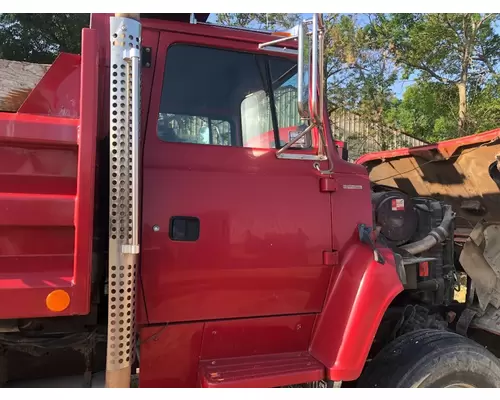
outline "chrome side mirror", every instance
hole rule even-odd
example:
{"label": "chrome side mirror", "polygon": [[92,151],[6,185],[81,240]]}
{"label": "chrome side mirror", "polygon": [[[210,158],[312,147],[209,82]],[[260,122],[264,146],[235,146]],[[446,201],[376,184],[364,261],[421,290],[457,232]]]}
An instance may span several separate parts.
{"label": "chrome side mirror", "polygon": [[310,81],[311,59],[311,41],[309,37],[308,21],[302,21],[302,23],[297,26],[298,36],[298,94],[297,98],[299,115],[304,119],[310,119],[309,98],[310,100]]}
{"label": "chrome side mirror", "polygon": [[[298,108],[300,116],[305,119],[310,119],[317,124],[321,124],[323,117],[323,79],[324,57],[323,53],[324,35],[324,30],[322,14],[313,14],[312,20],[302,22],[298,27]],[[311,32],[309,32],[309,25],[313,26]]]}

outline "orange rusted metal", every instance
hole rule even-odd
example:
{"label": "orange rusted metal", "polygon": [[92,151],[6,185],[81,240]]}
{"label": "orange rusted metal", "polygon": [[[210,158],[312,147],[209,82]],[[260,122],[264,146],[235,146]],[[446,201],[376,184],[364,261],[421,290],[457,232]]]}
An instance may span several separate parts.
{"label": "orange rusted metal", "polygon": [[496,167],[497,157],[500,152],[500,129],[424,146],[367,154],[355,162],[366,166],[373,184],[385,185],[399,188],[412,196],[429,196],[441,199],[449,203],[457,214],[456,225],[456,236],[459,241],[461,237],[466,237],[479,220],[500,221],[500,179],[495,180],[495,173],[500,178],[500,173]]}

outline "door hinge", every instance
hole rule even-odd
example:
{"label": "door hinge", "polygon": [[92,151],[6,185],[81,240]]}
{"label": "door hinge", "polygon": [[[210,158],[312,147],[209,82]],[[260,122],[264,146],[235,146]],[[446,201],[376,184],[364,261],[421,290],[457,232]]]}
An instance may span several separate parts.
{"label": "door hinge", "polygon": [[323,192],[333,192],[337,191],[338,186],[336,180],[332,178],[327,177],[324,177],[320,178],[320,191]]}
{"label": "door hinge", "polygon": [[323,264],[326,265],[331,266],[335,266],[339,265],[339,260],[338,251],[332,250],[330,251],[324,251],[323,254]]}
{"label": "door hinge", "polygon": [[152,59],[152,48],[150,47],[142,47],[141,50],[141,57],[142,67],[145,68],[149,68],[151,67]]}

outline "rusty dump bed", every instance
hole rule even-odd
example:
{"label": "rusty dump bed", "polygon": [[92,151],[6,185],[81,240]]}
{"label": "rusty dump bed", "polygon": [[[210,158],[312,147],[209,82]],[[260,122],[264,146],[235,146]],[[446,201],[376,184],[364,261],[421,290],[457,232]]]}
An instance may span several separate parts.
{"label": "rusty dump bed", "polygon": [[500,173],[497,168],[496,156],[500,154],[500,128],[491,131],[429,145],[367,154],[358,159],[355,163],[367,166],[372,184],[385,185],[399,188],[412,196],[430,196],[449,202],[457,214],[456,223],[456,240],[465,240],[478,221],[483,219],[489,222],[500,222]]}

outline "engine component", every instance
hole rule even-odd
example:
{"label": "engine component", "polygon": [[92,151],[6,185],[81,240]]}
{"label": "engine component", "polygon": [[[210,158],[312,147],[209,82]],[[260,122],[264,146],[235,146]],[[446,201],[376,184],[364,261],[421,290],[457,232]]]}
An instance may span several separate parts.
{"label": "engine component", "polygon": [[379,232],[379,238],[385,242],[398,255],[397,260],[405,271],[399,275],[404,275],[404,286],[406,290],[411,290],[413,299],[428,306],[441,305],[449,305],[453,300],[457,278],[454,263],[454,247],[453,234],[455,227],[455,215],[450,205],[432,198],[424,197],[411,198],[405,193],[389,187],[372,187],[372,200],[375,223]]}
{"label": "engine component", "polygon": [[454,264],[454,248],[453,235],[448,234],[454,231],[454,216],[450,206],[442,202],[429,198],[412,198],[418,217],[418,225],[416,233],[411,239],[411,243],[400,247],[402,249],[423,258],[432,258],[432,261],[421,261],[414,266],[417,276],[416,283],[419,300],[428,305],[448,305],[453,301],[455,284],[457,279]]}
{"label": "engine component", "polygon": [[446,205],[443,219],[440,225],[430,231],[428,235],[418,241],[407,244],[401,247],[404,250],[413,255],[418,254],[430,249],[438,243],[443,242],[448,236],[449,238],[451,224],[455,216],[450,206]]}
{"label": "engine component", "polygon": [[398,246],[405,243],[410,240],[415,233],[417,228],[417,215],[412,201],[407,195],[402,192],[394,190],[395,191],[387,191],[372,193],[372,202],[374,210],[376,225],[380,227],[380,233],[390,244]]}

